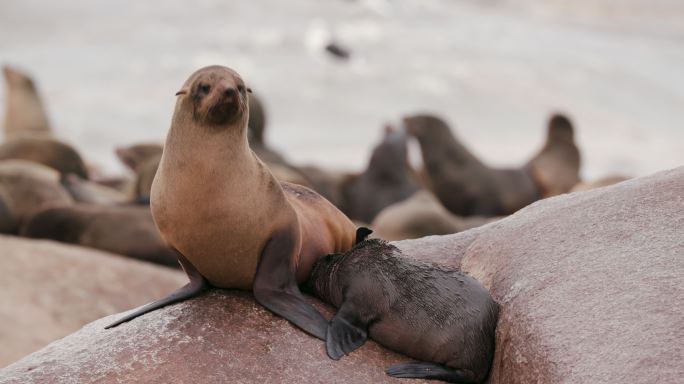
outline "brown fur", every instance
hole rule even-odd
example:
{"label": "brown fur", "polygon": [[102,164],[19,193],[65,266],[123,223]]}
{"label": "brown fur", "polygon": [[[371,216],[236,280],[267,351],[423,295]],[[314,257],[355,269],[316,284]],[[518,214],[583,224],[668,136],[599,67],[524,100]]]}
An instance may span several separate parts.
{"label": "brown fur", "polygon": [[420,238],[425,236],[453,234],[486,224],[499,218],[473,216],[467,217],[460,217],[449,212],[432,193],[426,190],[421,190],[405,200],[387,207],[380,212],[370,226],[374,231],[374,237],[390,241]]}
{"label": "brown fur", "polygon": [[352,219],[367,223],[370,223],[383,208],[403,200],[409,197],[418,190],[418,184],[414,178],[414,171],[409,167],[405,133],[387,129],[384,138],[373,150],[368,166],[364,172],[357,176],[349,179],[343,184],[342,189],[343,200],[342,211]]}
{"label": "brown fur", "polygon": [[55,207],[47,208],[37,212],[23,225],[20,234],[27,237],[46,239],[81,245],[131,257],[137,259],[174,267],[178,267],[175,253],[164,243],[157,231],[150,212],[149,207],[133,206],[124,206],[110,207],[90,205],[77,205],[68,207]]}
{"label": "brown fur", "polygon": [[[312,199],[308,190],[279,183],[249,147],[247,136],[248,103],[242,80],[237,73],[227,68],[215,66],[199,70],[187,80],[180,92],[161,162],[152,186],[151,206],[154,219],[166,241],[184,255],[211,284],[217,287],[251,289],[262,250],[273,236],[284,231],[292,233],[296,251],[290,257],[298,281],[305,281],[316,259],[324,254],[349,249],[355,239],[355,229],[352,222],[321,196]],[[233,89],[233,94],[226,95],[227,89]]]}
{"label": "brown fur", "polygon": [[117,205],[130,202],[130,196],[114,188],[91,181],[83,179],[73,174],[69,174],[61,177],[61,183],[65,188],[69,192],[76,202],[89,204],[106,205]]}
{"label": "brown fur", "polygon": [[0,160],[11,159],[19,159],[31,161],[42,164],[57,170],[63,175],[67,175],[71,173],[75,174],[81,178],[88,179],[88,172],[84,162],[76,150],[67,144],[49,138],[21,137],[22,138],[11,139],[0,145]]}
{"label": "brown fur", "polygon": [[531,171],[535,181],[541,190],[543,197],[547,197],[569,192],[573,186],[580,182],[579,174],[581,163],[581,158],[579,150],[574,140],[574,130],[572,122],[565,116],[560,114],[554,114],[549,121],[546,141],[541,151],[529,161],[527,166]]}
{"label": "brown fur", "polygon": [[6,97],[6,108],[4,126],[5,140],[25,136],[36,136],[47,137],[51,136],[51,131],[49,122],[46,113],[34,82],[29,76],[16,69],[4,65],[3,72],[7,86]]}
{"label": "brown fur", "polygon": [[59,173],[45,166],[28,161],[18,160],[2,160],[0,164],[0,197],[2,197],[5,214],[0,214],[0,220],[4,221],[0,226],[4,233],[17,233],[22,222],[36,211],[49,206],[71,205],[74,201],[69,194],[59,183]]}
{"label": "brown fur", "polygon": [[510,214],[540,198],[540,192],[527,168],[515,169],[498,169],[489,167],[480,161],[456,139],[446,123],[437,117],[429,115],[416,115],[404,119],[408,132],[418,139],[424,163],[431,187],[436,195],[446,208],[457,215],[466,216],[474,215],[493,216]]}

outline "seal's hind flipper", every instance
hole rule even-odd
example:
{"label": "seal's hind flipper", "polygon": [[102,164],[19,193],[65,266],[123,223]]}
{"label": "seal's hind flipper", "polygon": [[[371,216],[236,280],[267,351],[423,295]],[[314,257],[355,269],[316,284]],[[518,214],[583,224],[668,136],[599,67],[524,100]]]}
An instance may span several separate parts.
{"label": "seal's hind flipper", "polygon": [[373,233],[373,230],[370,229],[366,227],[358,227],[356,231],[356,236],[355,245],[360,243],[365,240],[369,235]]}
{"label": "seal's hind flipper", "polygon": [[106,326],[105,329],[109,329],[131,320],[144,314],[177,302],[183,301],[198,295],[209,287],[209,283],[182,254],[177,253],[179,262],[190,279],[189,283],[173,292],[173,293],[166,297],[148,304],[133,313],[126,316],[113,323]]}
{"label": "seal's hind flipper", "polygon": [[357,315],[357,311],[352,308],[352,304],[347,300],[340,308],[340,309],[332,319],[327,330],[326,345],[327,353],[331,359],[338,360],[343,356],[349,354],[363,345],[367,339],[367,333],[365,329]]}
{"label": "seal's hind flipper", "polygon": [[453,369],[439,364],[427,362],[413,362],[411,363],[399,364],[391,366],[386,370],[386,374],[393,377],[400,378],[415,378],[433,380],[440,380],[452,383],[477,383],[474,373],[468,370],[463,370]]}

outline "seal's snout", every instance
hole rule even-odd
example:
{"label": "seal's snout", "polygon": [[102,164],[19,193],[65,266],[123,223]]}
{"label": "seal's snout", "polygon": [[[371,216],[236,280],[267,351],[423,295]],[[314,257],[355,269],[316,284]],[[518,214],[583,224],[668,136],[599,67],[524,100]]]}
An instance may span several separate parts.
{"label": "seal's snout", "polygon": [[231,87],[226,89],[223,92],[223,97],[232,101],[235,101],[235,97],[237,93],[237,89]]}

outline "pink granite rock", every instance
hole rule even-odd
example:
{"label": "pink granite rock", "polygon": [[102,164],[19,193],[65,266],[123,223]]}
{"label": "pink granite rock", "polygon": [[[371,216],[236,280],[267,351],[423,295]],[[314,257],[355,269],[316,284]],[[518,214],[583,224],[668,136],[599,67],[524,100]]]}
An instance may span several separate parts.
{"label": "pink granite rock", "polygon": [[165,268],[131,260],[97,251],[45,241],[28,240],[0,235],[0,368],[50,343],[75,331],[93,320],[137,306],[162,296],[185,283],[186,279],[183,273]]}

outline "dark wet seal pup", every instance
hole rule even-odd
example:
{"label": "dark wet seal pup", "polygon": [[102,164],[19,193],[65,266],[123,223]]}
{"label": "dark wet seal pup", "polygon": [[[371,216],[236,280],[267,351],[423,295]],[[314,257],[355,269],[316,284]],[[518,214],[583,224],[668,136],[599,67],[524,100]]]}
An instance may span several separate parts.
{"label": "dark wet seal pup", "polygon": [[149,207],[132,205],[123,206],[74,205],[66,207],[49,207],[35,213],[25,222],[20,231],[20,235],[31,238],[47,239],[89,247],[127,256],[136,259],[172,267],[179,267],[175,252],[166,245],[158,233],[152,218]]}
{"label": "dark wet seal pup", "polygon": [[416,137],[420,145],[425,168],[432,190],[446,208],[457,215],[466,216],[476,215],[483,216],[494,216],[510,214],[526,206],[540,198],[540,193],[528,169],[502,169],[490,168],[478,159],[456,139],[446,123],[441,119],[432,115],[415,115],[403,119],[407,132]]}
{"label": "dark wet seal pup", "polygon": [[249,147],[247,136],[248,106],[248,88],[238,73],[226,67],[210,66],[193,73],[179,92],[174,114],[159,167],[152,186],[151,207],[155,223],[166,242],[177,251],[180,263],[190,278],[190,283],[165,299],[150,304],[108,326],[114,326],[166,305],[193,297],[210,287],[252,290],[257,302],[312,335],[324,340],[328,322],[302,295],[299,288],[307,279],[316,260],[326,254],[345,251],[353,247],[357,229],[346,216],[321,196],[305,187],[278,181]]}
{"label": "dark wet seal pup", "polygon": [[353,220],[370,223],[382,209],[392,204],[402,201],[414,194],[419,188],[418,184],[415,179],[414,173],[410,167],[408,161],[406,133],[402,131],[397,131],[388,126],[385,130],[385,135],[381,143],[374,148],[368,167],[362,174],[348,180],[342,187],[343,200],[342,211]]}
{"label": "dark wet seal pup", "polygon": [[381,240],[371,239],[358,244],[350,252],[325,256],[316,263],[309,284],[315,294],[338,308],[328,327],[326,345],[329,357],[338,359],[360,347],[369,337],[388,348],[422,361],[391,366],[386,372],[393,377],[435,379],[458,383],[480,383],[487,377],[494,353],[495,330],[498,314],[498,305],[483,286],[473,278],[456,270],[405,258],[397,248]]}
{"label": "dark wet seal pup", "polygon": [[5,139],[10,139],[18,137],[34,136],[47,137],[51,136],[51,131],[48,119],[36,86],[31,77],[17,69],[9,66],[3,66],[3,72],[7,86],[6,97],[6,106],[4,126]]}
{"label": "dark wet seal pup", "polygon": [[81,157],[75,149],[68,144],[49,138],[27,137],[21,137],[14,139],[8,140],[0,145],[0,160],[13,159],[18,159],[31,161],[42,164],[57,170],[63,175],[71,173],[75,174],[84,179],[88,179],[88,172],[86,166]]}
{"label": "dark wet seal pup", "polygon": [[580,180],[580,174],[581,158],[579,150],[575,142],[573,125],[569,118],[562,114],[555,114],[549,119],[546,142],[540,152],[529,161],[527,166],[530,170],[535,181],[541,190],[543,197],[547,197],[569,192]]}

